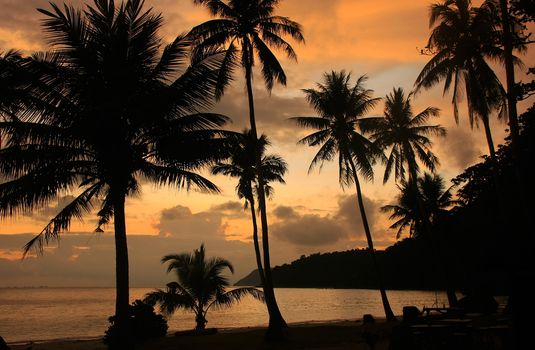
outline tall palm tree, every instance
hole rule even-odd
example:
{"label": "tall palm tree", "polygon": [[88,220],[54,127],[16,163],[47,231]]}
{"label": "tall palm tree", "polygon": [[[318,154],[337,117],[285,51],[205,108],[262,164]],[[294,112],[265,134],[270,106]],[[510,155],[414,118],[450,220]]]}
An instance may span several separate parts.
{"label": "tall palm tree", "polygon": [[[413,187],[404,181],[399,187],[400,193],[397,197],[397,204],[384,205],[381,209],[384,212],[391,212],[390,220],[397,220],[389,227],[392,229],[397,229],[397,237],[398,239],[407,228],[410,237],[421,237],[430,233],[425,229],[424,220],[434,225],[440,217],[445,215],[458,201],[453,199],[452,186],[446,190],[442,176],[426,173],[417,179],[417,192],[415,192]],[[418,197],[422,199],[422,211],[416,210]]]}
{"label": "tall palm tree", "polygon": [[199,249],[194,250],[193,254],[186,253],[167,255],[162,258],[162,263],[169,262],[167,272],[175,271],[178,281],[168,283],[166,290],[158,289],[145,295],[144,301],[152,306],[159,304],[160,312],[170,315],[182,308],[194,312],[197,332],[204,330],[207,322],[206,315],[211,308],[229,307],[240,301],[244,296],[249,295],[259,300],[264,301],[263,293],[259,289],[248,287],[237,288],[227,291],[230,284],[227,278],[222,276],[222,272],[227,268],[234,274],[234,268],[228,260],[218,257],[206,259],[204,245],[201,245]]}
{"label": "tall palm tree", "polygon": [[384,117],[367,118],[366,124],[364,124],[366,130],[372,132],[371,138],[383,149],[391,147],[386,165],[383,182],[387,182],[394,169],[395,180],[404,181],[406,171],[409,175],[409,183],[415,182],[420,171],[418,161],[433,173],[439,163],[438,159],[431,150],[432,142],[429,135],[445,136],[446,131],[441,125],[427,125],[429,117],[438,117],[440,110],[434,107],[428,107],[416,115],[412,114],[411,95],[406,97],[402,88],[394,88],[393,92],[386,96],[384,111]]}
{"label": "tall palm tree", "polygon": [[[262,66],[262,74],[267,88],[270,92],[275,82],[286,85],[286,75],[281,65],[270,47],[283,51],[291,59],[296,60],[296,54],[290,44],[282,36],[289,36],[298,42],[304,42],[301,26],[288,18],[274,15],[275,10],[280,0],[192,0],[197,4],[204,5],[216,19],[208,21],[193,28],[190,33],[194,40],[197,47],[196,52],[201,54],[206,50],[223,47],[227,48],[227,56],[225,62],[239,61],[244,69],[249,108],[250,129],[254,138],[258,139],[252,84],[255,55]],[[257,172],[258,190],[258,202],[261,221],[265,274],[264,290],[269,316],[269,325],[266,338],[273,339],[284,337],[282,330],[288,326],[281,314],[276,301],[273,287],[269,249],[269,240],[267,214],[264,189],[264,181],[261,171],[261,159],[258,154],[255,160]]]}
{"label": "tall palm tree", "polygon": [[253,240],[258,271],[262,285],[265,285],[265,276],[262,262],[258,236],[258,230],[256,216],[255,198],[258,194],[258,183],[256,178],[255,159],[256,153],[260,153],[262,161],[261,166],[261,170],[265,183],[265,188],[266,198],[271,195],[272,189],[268,182],[276,181],[280,183],[285,183],[283,176],[287,170],[287,164],[280,156],[274,155],[265,155],[266,147],[270,144],[267,136],[261,135],[259,139],[255,140],[250,130],[245,130],[238,137],[236,146],[232,153],[232,155],[228,161],[216,164],[212,169],[212,174],[221,174],[239,178],[236,188],[237,195],[241,199],[245,199],[245,208],[250,207],[253,230]]}
{"label": "tall palm tree", "polygon": [[376,257],[371,234],[363,201],[363,197],[358,172],[367,180],[373,180],[373,166],[378,158],[384,160],[384,155],[380,149],[360,132],[361,117],[371,110],[380,99],[372,97],[373,91],[364,88],[363,84],[367,78],[363,75],[357,80],[354,86],[350,85],[351,75],[344,71],[334,72],[324,74],[324,83],[318,84],[316,89],[304,89],[307,100],[319,115],[319,117],[296,117],[292,119],[300,126],[318,130],[299,141],[300,143],[320,147],[319,151],[312,160],[309,171],[318,165],[321,167],[325,161],[337,159],[339,167],[339,181],[342,186],[348,186],[354,182],[358,201],[358,207],[361,215],[369,249],[375,267],[382,300],[387,320],[394,320],[395,317],[390,307]]}
{"label": "tall palm tree", "polygon": [[26,94],[15,114],[17,120],[0,123],[0,130],[6,137],[6,147],[0,151],[0,174],[10,179],[0,185],[0,216],[4,217],[32,211],[67,193],[76,194],[75,199],[60,211],[41,232],[25,246],[25,253],[34,248],[40,249],[69,228],[72,218],[78,218],[98,207],[98,230],[113,219],[115,235],[116,270],[116,314],[118,323],[126,324],[129,302],[128,255],[125,216],[125,201],[127,197],[139,194],[141,190],[140,179],[179,189],[195,187],[204,192],[218,192],[218,187],[194,171],[227,157],[225,133],[217,129],[227,122],[226,116],[198,112],[209,105],[215,96],[222,72],[219,68],[225,53],[209,55],[188,64],[188,51],[191,41],[183,34],[161,50],[158,32],[162,22],[162,16],[143,8],[143,1],[129,0],[116,5],[112,0],[95,0],[95,4],[82,10],[67,6],[61,8],[51,3],[51,10],[39,9],[46,16],[42,26],[54,51],[29,57],[19,68],[28,73],[19,92]]}
{"label": "tall palm tree", "polygon": [[490,114],[495,110],[501,109],[500,116],[504,114],[505,94],[501,83],[485,60],[486,56],[492,54],[485,43],[491,41],[492,31],[492,21],[488,16],[488,11],[483,11],[471,6],[471,0],[445,0],[444,2],[432,4],[430,8],[430,25],[433,29],[426,48],[434,55],[424,67],[415,82],[416,91],[430,88],[444,80],[444,95],[453,86],[453,102],[455,120],[458,121],[458,104],[463,87],[466,94],[469,119],[472,126],[480,119],[483,124],[490,154],[494,163],[496,158],[490,125]]}

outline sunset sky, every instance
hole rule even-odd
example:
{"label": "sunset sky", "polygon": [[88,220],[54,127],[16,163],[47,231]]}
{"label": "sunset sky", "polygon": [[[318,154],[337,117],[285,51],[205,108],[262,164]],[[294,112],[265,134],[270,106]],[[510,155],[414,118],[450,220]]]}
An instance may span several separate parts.
{"label": "sunset sky", "polygon": [[[298,56],[298,63],[290,61],[279,55],[288,77],[288,87],[275,87],[270,97],[259,76],[255,80],[255,100],[259,127],[272,141],[270,152],[283,156],[290,166],[285,185],[274,185],[275,195],[269,203],[273,265],[289,262],[303,254],[365,247],[365,239],[352,188],[343,191],[338,184],[338,170],[335,163],[326,165],[321,172],[306,173],[315,150],[295,143],[309,131],[300,129],[288,121],[289,117],[315,115],[305,101],[302,89],[314,87],[324,72],[344,69],[351,72],[355,79],[364,74],[369,77],[365,87],[375,90],[375,97],[383,97],[395,87],[402,87],[409,93],[419,72],[429,58],[420,54],[429,37],[428,12],[431,0],[366,1],[360,0],[284,0],[276,13],[302,23],[306,45],[293,43]],[[165,254],[192,250],[204,241],[209,255],[220,255],[232,261],[237,269],[235,279],[242,277],[254,268],[254,263],[249,214],[234,194],[235,179],[209,176],[222,190],[221,196],[207,195],[145,186],[141,197],[128,200],[127,209],[132,286],[157,286],[167,280],[158,259]],[[87,217],[84,223],[72,225],[72,233],[64,234],[59,247],[53,242],[43,255],[20,262],[20,248],[34,234],[38,233],[50,219],[67,201],[67,197],[60,199],[41,211],[5,220],[0,223],[0,286],[48,285],[53,286],[112,286],[114,279],[114,254],[112,225],[102,234],[89,233],[95,228],[95,217]],[[429,106],[440,107],[441,115],[435,122],[447,128],[447,137],[435,140],[433,149],[442,163],[438,172],[448,181],[468,166],[477,162],[487,151],[482,128],[471,130],[466,117],[466,107],[462,105],[460,125],[456,125],[452,114],[451,95],[443,96],[441,84],[434,89],[417,95],[413,104],[415,114]],[[46,0],[0,0],[0,51],[16,48],[28,53],[48,49],[39,23],[43,16],[34,9],[50,7]],[[380,206],[394,202],[397,190],[393,180],[382,186],[383,167],[377,166],[375,183],[364,183],[365,203],[377,247],[382,248],[395,243],[395,231],[388,229],[389,223],[387,216],[379,211]],[[193,5],[193,0],[146,0],[147,5],[162,13],[165,21],[162,33],[166,42],[209,18],[206,9]],[[213,109],[232,118],[231,130],[241,130],[247,126],[248,114],[242,71],[238,71],[234,83],[225,96]],[[502,143],[507,125],[493,119],[493,132],[496,143]],[[534,50],[522,57],[527,66],[534,66]],[[382,101],[371,115],[381,115],[383,108]],[[516,72],[519,79],[527,80],[521,69]],[[85,1],[73,0],[66,2],[78,6]],[[530,102],[519,105],[522,112],[525,108]]]}

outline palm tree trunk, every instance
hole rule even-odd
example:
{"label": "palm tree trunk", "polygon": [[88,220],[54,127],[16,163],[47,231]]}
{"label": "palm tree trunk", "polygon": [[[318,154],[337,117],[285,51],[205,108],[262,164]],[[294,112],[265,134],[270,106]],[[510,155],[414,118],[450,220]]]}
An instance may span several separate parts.
{"label": "palm tree trunk", "polygon": [[116,309],[115,314],[117,317],[117,322],[121,325],[126,325],[129,317],[129,271],[128,254],[125,217],[125,194],[119,194],[114,196],[114,222],[115,236],[116,264]]}
{"label": "palm tree trunk", "polygon": [[364,228],[368,245],[368,249],[371,255],[377,278],[380,292],[385,315],[388,321],[395,321],[396,318],[392,310],[387,297],[386,291],[383,280],[382,275],[375,252],[372,238],[364,206],[361,189],[357,174],[355,165],[351,156],[348,156],[355,184],[358,202],[358,205],[363,223]]}
{"label": "palm tree trunk", "polygon": [[518,122],[517,101],[515,93],[515,78],[513,58],[513,49],[511,28],[509,20],[509,15],[507,3],[507,0],[500,0],[501,16],[501,21],[503,33],[503,41],[505,56],[505,63],[507,86],[508,113],[513,157],[517,159],[518,153],[518,145],[519,127]]}
{"label": "palm tree trunk", "polygon": [[[265,195],[265,184],[261,170],[261,157],[259,151],[255,156],[255,163],[257,171],[258,189],[258,195],[262,235],[262,242],[264,258],[264,269],[265,281],[263,288],[267,308],[269,315],[269,324],[266,336],[266,340],[276,340],[285,338],[284,329],[288,327],[279,309],[274,292],[271,270],[269,246],[268,229]],[[250,117],[250,127],[254,140],[258,140],[254,108],[254,103],[252,85],[252,68],[250,64],[245,64],[245,75],[247,88]]]}
{"label": "palm tree trunk", "polygon": [[256,217],[255,206],[254,198],[249,200],[251,212],[252,221],[253,229],[253,240],[258,273],[260,278],[261,284],[263,287],[265,284],[265,280],[264,269],[263,269],[259,243],[258,238],[258,229]]}
{"label": "palm tree trunk", "polygon": [[[416,171],[416,160],[413,152],[409,152],[411,163],[408,164],[410,176],[409,182],[410,182],[417,200],[418,211],[423,221],[424,227],[429,241],[432,245],[437,255],[435,262],[435,269],[437,270],[441,269],[446,280],[446,291],[449,307],[456,307],[458,304],[458,300],[451,279],[449,271],[445,263],[447,260],[444,255],[445,255],[439,244],[433,234],[432,228],[429,216],[425,212],[424,207],[418,186],[418,177]],[[437,280],[437,286],[439,284]]]}

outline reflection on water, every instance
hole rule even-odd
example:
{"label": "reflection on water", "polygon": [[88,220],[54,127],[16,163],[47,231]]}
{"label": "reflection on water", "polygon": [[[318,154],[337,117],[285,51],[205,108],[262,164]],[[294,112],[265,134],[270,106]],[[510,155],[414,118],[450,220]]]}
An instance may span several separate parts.
{"label": "reflection on water", "polygon": [[[0,289],[0,334],[9,342],[66,338],[98,337],[103,335],[108,326],[107,317],[114,313],[115,288],[34,288]],[[276,289],[277,299],[282,313],[288,323],[315,321],[360,319],[363,314],[369,313],[379,317],[383,316],[382,306],[379,293],[375,290],[337,289]],[[225,328],[240,327],[249,327],[267,325],[268,319],[267,312],[264,305],[253,299],[247,298],[241,303],[229,309],[217,310],[210,310],[207,316],[209,327]],[[439,293],[424,291],[388,291],[388,296],[395,314],[401,314],[403,305],[414,305],[420,308],[437,303],[441,306],[448,303],[444,292]],[[170,318],[169,323],[170,331],[176,330],[193,329],[195,325],[193,314],[179,311]],[[152,289],[144,288],[132,288],[130,292],[132,300],[141,298]]]}

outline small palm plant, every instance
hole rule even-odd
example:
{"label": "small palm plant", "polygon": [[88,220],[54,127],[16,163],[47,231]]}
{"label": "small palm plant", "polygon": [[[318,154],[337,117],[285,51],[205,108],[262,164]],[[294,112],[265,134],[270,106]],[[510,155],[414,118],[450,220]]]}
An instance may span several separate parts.
{"label": "small palm plant", "polygon": [[211,308],[229,307],[240,301],[244,296],[249,295],[263,302],[264,298],[263,292],[255,288],[249,287],[236,288],[229,291],[226,290],[230,285],[226,277],[222,276],[223,269],[228,268],[233,274],[234,268],[228,260],[218,257],[206,260],[205,249],[203,244],[191,254],[187,253],[167,255],[162,258],[162,263],[169,262],[167,272],[176,271],[177,281],[169,282],[165,290],[158,289],[146,295],[144,301],[153,306],[158,304],[160,310],[163,314],[170,315],[179,309],[191,310],[195,314],[196,330],[200,331],[204,330],[207,322],[206,315]]}

